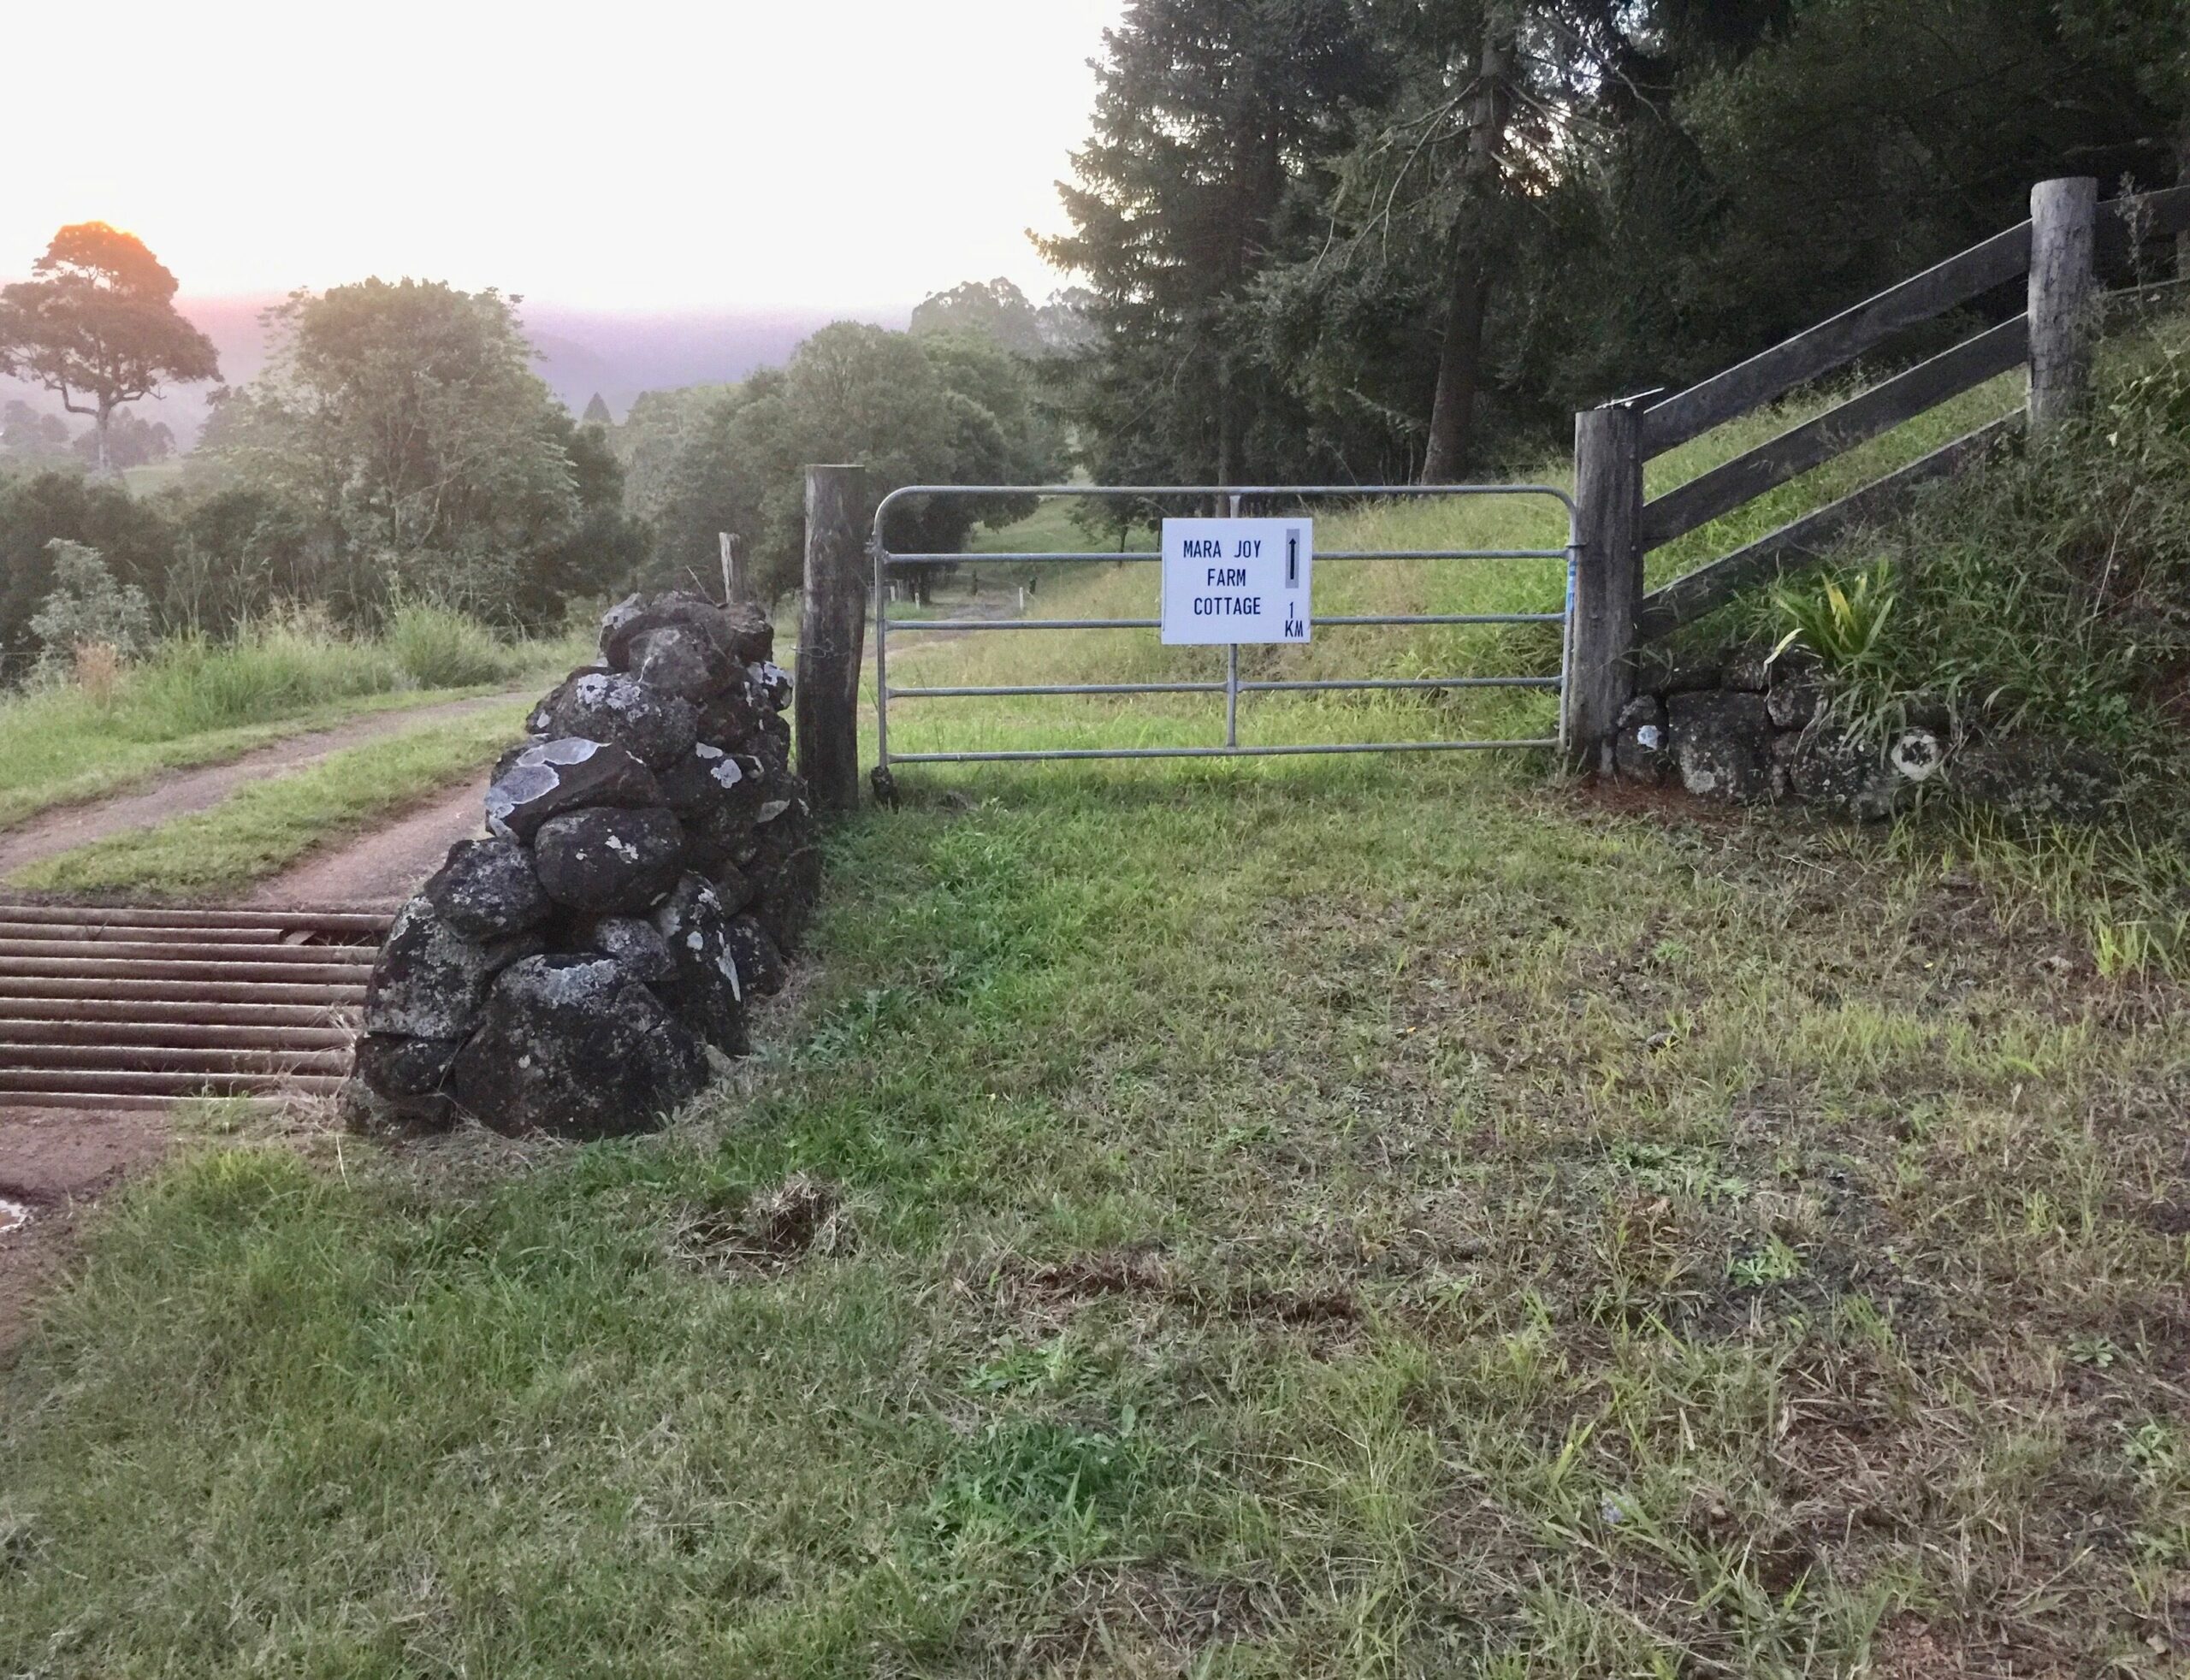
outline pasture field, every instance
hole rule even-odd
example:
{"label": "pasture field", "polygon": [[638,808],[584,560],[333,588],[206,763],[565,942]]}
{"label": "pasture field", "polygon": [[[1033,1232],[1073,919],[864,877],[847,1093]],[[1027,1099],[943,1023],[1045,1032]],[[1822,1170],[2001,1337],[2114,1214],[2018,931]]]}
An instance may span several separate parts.
{"label": "pasture field", "polygon": [[[116,1196],[90,1222],[81,1265],[0,1380],[0,1673],[1557,1677],[2174,1674],[2190,1641],[2190,1012],[2164,973],[2104,967],[2075,916],[1954,831],[1862,831],[1556,784],[1540,761],[1448,757],[906,769],[901,809],[866,811],[832,837],[828,900],[797,984],[761,1022],[762,1052],[658,1139],[577,1149],[447,1140],[391,1149],[248,1118]],[[1216,738],[1216,705],[1213,702],[906,702],[902,746]],[[1209,654],[979,631],[891,660],[898,677],[986,683],[1205,670]],[[1506,700],[1258,701],[1246,726],[1321,738],[1504,722]],[[1556,577],[1361,564],[1321,606],[1528,601]],[[1045,574],[1041,613],[1147,612],[1153,572],[1095,565]],[[1355,643],[1345,664],[1404,675],[1537,657],[1518,636],[1489,648]],[[1347,538],[1453,541],[1455,521],[1389,513],[1342,526]]]}

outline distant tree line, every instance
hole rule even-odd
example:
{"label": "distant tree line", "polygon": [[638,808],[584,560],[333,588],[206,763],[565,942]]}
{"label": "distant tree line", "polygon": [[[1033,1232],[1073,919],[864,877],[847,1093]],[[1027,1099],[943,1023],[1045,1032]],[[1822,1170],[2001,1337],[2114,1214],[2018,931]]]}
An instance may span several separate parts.
{"label": "distant tree line", "polygon": [[1092,475],[1108,482],[1450,479],[1554,444],[1571,410],[1641,389],[1685,384],[2021,218],[2033,180],[2069,172],[2148,186],[2190,179],[2190,8],[2178,0],[1132,0],[1106,40],[1094,126],[1062,192],[1071,226],[1045,252],[1085,281],[1092,341],[1053,370],[1053,388]]}
{"label": "distant tree line", "polygon": [[33,281],[7,288],[0,316],[0,351],[9,370],[59,393],[74,412],[93,411],[93,429],[71,440],[65,422],[18,399],[0,411],[0,654],[12,677],[39,650],[33,620],[56,586],[56,565],[86,565],[77,550],[94,551],[119,589],[139,592],[157,629],[223,633],[246,618],[298,602],[323,605],[341,623],[370,624],[400,600],[432,598],[512,630],[537,630],[560,623],[571,601],[629,587],[651,552],[647,529],[624,511],[624,472],[602,425],[575,422],[539,378],[512,299],[426,282],[370,281],[293,297],[267,315],[273,353],[263,376],[246,387],[215,390],[207,423],[177,482],[150,496],[133,496],[115,475],[172,448],[167,429],[130,415],[121,404],[157,393],[161,379],[210,379],[218,372],[172,307],[173,280],[133,237],[92,224],[62,231]]}
{"label": "distant tree line", "polygon": [[[648,575],[660,581],[712,581],[719,577],[719,536],[727,534],[742,544],[756,590],[773,598],[796,588],[802,566],[803,465],[818,461],[857,461],[869,467],[877,494],[914,483],[1012,484],[1045,482],[1063,470],[1063,437],[1040,396],[1034,358],[1068,346],[1076,326],[1068,301],[1037,311],[1008,281],[962,287],[922,305],[909,334],[849,322],[830,325],[800,344],[782,369],[763,369],[737,385],[642,394],[619,429],[618,448],[628,469],[631,508],[650,524],[656,547]],[[1003,524],[1031,510],[1026,499],[994,499],[982,504],[932,498],[906,508],[890,530],[893,547],[940,554],[958,553],[978,523]],[[943,565],[909,580],[924,595]]]}

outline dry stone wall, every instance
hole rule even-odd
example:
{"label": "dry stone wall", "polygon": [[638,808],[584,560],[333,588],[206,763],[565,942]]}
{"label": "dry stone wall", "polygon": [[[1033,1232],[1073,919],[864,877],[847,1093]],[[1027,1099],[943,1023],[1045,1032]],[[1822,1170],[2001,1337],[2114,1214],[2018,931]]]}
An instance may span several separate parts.
{"label": "dry stone wall", "polygon": [[790,768],[790,677],[772,663],[772,630],[764,612],[679,593],[626,600],[603,618],[599,662],[571,674],[529,717],[529,737],[498,763],[485,797],[486,837],[462,842],[395,920],[370,982],[347,1105],[354,1124],[442,1128],[469,1115],[497,1131],[593,1138],[651,1129],[708,1083],[711,1056],[746,1054],[748,1004],[781,986],[814,904],[820,871],[805,787]]}
{"label": "dry stone wall", "polygon": [[1833,714],[1827,684],[1814,663],[1797,648],[1778,659],[1737,648],[1711,658],[1644,657],[1636,666],[1636,695],[1620,715],[1613,745],[1614,772],[1622,781],[1648,786],[1679,785],[1698,797],[1742,805],[1787,801],[1842,817],[1881,821],[1907,809],[1927,794],[1941,793],[2016,814],[2081,818],[2096,814],[2112,796],[2117,779],[2110,766],[2092,754],[2033,737],[1992,737],[1958,731],[1948,707],[1916,698],[1905,705],[1901,726],[1881,733],[1854,733]]}

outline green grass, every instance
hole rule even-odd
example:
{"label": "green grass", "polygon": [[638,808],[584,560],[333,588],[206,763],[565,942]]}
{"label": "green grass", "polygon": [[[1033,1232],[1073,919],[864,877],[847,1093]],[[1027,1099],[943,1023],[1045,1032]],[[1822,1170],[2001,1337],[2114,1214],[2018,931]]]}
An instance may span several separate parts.
{"label": "green grass", "polygon": [[583,656],[583,649],[567,640],[495,648],[465,621],[424,609],[405,609],[388,640],[368,641],[340,636],[316,624],[269,623],[229,643],[179,638],[125,673],[114,693],[98,696],[72,685],[21,693],[0,700],[0,825],[16,823],[42,809],[104,797],[164,771],[223,762],[285,736],[327,727],[366,713],[480,693],[555,674]]}
{"label": "green grass", "polygon": [[191,896],[231,891],[269,876],[313,853],[340,843],[453,782],[481,773],[499,749],[522,733],[525,706],[515,703],[411,731],[334,753],[291,772],[247,785],[208,811],[92,843],[31,864],[9,878],[15,886],[65,892],[130,892],[163,896]]}
{"label": "green grass", "polygon": [[[332,1139],[203,1145],[88,1221],[86,1261],[0,1384],[0,1672],[86,1674],[1057,1675],[1604,1677],[2165,1673],[2190,1638],[2189,1010],[2168,981],[2089,955],[2067,898],[2013,887],[2004,852],[1724,813],[1622,814],[1506,760],[1358,760],[905,771],[905,805],[840,828],[808,980],[743,1074],[657,1141],[525,1151],[456,1141],[394,1156]],[[901,708],[898,745],[1213,739],[1216,708],[1194,699]],[[1209,670],[1207,654],[986,632],[891,655],[896,677],[976,683]],[[1257,701],[1248,726],[1314,739],[1527,721],[1534,701]],[[1541,601],[1554,568],[1394,567],[1327,571],[1322,607]],[[1316,671],[1512,667],[1535,655],[1526,639],[1331,634],[1280,657]],[[1517,512],[1340,515],[1320,546],[1536,545],[1544,521]],[[1152,573],[1096,565],[1045,573],[1043,614],[1148,611]],[[802,1197],[830,1210],[810,1248],[759,1241]],[[1737,429],[1667,464],[1676,475],[1755,440]]]}
{"label": "green grass", "polygon": [[[528,1154],[496,1172],[439,1145],[412,1163],[274,1145],[208,1150],[121,1196],[93,1225],[88,1263],[0,1393],[0,1672],[145,1673],[1810,1675],[1881,1668],[1921,1630],[1979,1672],[2147,1673],[2190,1570],[2190,1461],[2180,1387],[2190,1202],[2177,1121],[2190,1095],[2190,1019],[2167,995],[2046,975],[2047,928],[2005,929],[1954,881],[1778,826],[1619,819],[1471,764],[1365,763],[926,775],[911,805],[840,833],[812,992],[749,1077],[661,1141]],[[755,1265],[752,1205],[803,1174],[839,1198],[826,1244]]]}

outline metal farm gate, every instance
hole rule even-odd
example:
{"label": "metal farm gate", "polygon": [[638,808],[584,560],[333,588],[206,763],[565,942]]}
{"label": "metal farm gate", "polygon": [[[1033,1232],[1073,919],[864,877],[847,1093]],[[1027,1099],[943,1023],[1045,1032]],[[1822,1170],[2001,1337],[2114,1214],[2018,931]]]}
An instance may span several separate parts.
{"label": "metal farm gate", "polygon": [[[1098,759],[1213,758],[1401,751],[1566,748],[1577,545],[1575,502],[1563,489],[1542,484],[1450,486],[1181,487],[907,487],[884,497],[875,513],[870,547],[873,565],[878,766],[885,773],[892,764]],[[1567,543],[1557,548],[1359,550],[1315,553],[1316,564],[1459,560],[1483,562],[1565,560],[1566,585],[1558,612],[1413,613],[1316,616],[1316,626],[1559,624],[1561,631],[1560,670],[1556,675],[1241,680],[1238,643],[1226,645],[1223,676],[1212,680],[975,686],[891,686],[889,673],[890,643],[905,634],[1161,630],[1161,618],[956,618],[890,621],[887,612],[893,574],[925,565],[1161,564],[1161,552],[1114,552],[950,553],[891,551],[885,536],[891,508],[914,499],[1028,497],[1116,499],[1161,506],[1227,506],[1234,518],[1248,503],[1272,511],[1322,501],[1448,498],[1548,497],[1566,515]],[[1125,746],[994,751],[891,752],[891,710],[896,701],[1022,696],[1114,696],[1204,693],[1223,697],[1223,743],[1201,746]],[[1254,694],[1533,688],[1560,695],[1557,734],[1539,739],[1439,739],[1343,743],[1240,744],[1240,696]]]}

